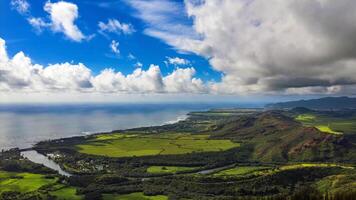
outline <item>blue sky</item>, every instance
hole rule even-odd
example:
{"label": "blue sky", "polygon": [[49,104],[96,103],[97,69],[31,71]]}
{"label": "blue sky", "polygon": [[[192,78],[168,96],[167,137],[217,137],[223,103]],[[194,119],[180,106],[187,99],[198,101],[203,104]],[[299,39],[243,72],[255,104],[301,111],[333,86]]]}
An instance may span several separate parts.
{"label": "blue sky", "polygon": [[349,95],[356,96],[356,37],[355,16],[356,4],[354,0],[269,0],[180,0],[116,0],[98,1],[78,0],[46,1],[24,0],[1,0],[0,5],[0,93],[7,103],[17,100],[40,99],[49,100],[49,95],[55,100],[77,101],[95,99],[105,101],[155,99],[159,101],[180,99],[222,101],[233,99],[255,101]]}
{"label": "blue sky", "polygon": [[[127,74],[131,73],[135,69],[134,65],[138,62],[143,64],[143,69],[147,69],[150,64],[160,65],[162,74],[165,75],[172,72],[175,66],[171,65],[166,66],[167,57],[178,57],[190,61],[190,66],[180,66],[185,67],[193,66],[196,70],[196,77],[206,81],[211,80],[220,80],[221,74],[211,68],[208,61],[204,58],[193,53],[181,52],[178,51],[161,40],[147,35],[143,32],[147,24],[136,17],[137,12],[125,1],[107,1],[99,3],[91,1],[70,1],[78,6],[79,18],[74,22],[85,35],[96,35],[88,41],[76,42],[68,38],[62,33],[54,33],[50,30],[46,29],[41,32],[36,31],[28,22],[26,18],[28,14],[22,15],[12,6],[10,0],[0,1],[0,7],[1,19],[0,23],[1,31],[1,37],[6,41],[8,54],[13,55],[20,51],[31,57],[34,63],[44,65],[65,62],[82,62],[92,70],[94,74],[98,74],[102,70],[109,67]],[[136,32],[129,35],[112,33],[109,33],[104,36],[98,32],[98,21],[107,22],[108,19],[115,19],[122,23],[131,24]],[[47,1],[27,1],[30,5],[29,11],[33,17],[37,17],[48,18],[48,14],[42,9]],[[120,54],[118,55],[112,52],[109,46],[112,40],[119,42],[119,46]],[[182,17],[179,19],[181,23],[191,23],[191,19],[187,17]],[[183,1],[176,1],[177,4],[183,5]]]}

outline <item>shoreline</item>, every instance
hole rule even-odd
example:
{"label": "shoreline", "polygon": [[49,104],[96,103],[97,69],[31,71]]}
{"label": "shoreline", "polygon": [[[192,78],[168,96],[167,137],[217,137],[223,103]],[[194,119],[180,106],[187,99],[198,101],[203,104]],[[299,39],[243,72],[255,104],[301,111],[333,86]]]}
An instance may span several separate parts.
{"label": "shoreline", "polygon": [[[78,137],[84,137],[96,135],[101,134],[109,134],[115,132],[126,130],[128,130],[126,129],[115,129],[117,130],[105,131],[92,132],[90,131],[82,131],[81,134],[63,137],[57,138],[48,139],[37,141],[30,145],[30,147],[23,147],[25,148],[17,147],[12,147],[4,149],[5,148],[1,148],[0,151],[8,151],[12,149],[19,149],[20,152],[34,150],[35,145],[41,142],[45,141],[49,141],[60,140]],[[189,118],[189,113],[193,112],[195,111],[189,111],[189,112],[183,115],[181,115],[177,116],[175,120],[169,120],[160,124],[156,125],[150,125],[153,126],[160,126],[169,124],[173,124],[186,119]],[[128,129],[132,129],[146,127],[151,127],[149,126],[137,126],[139,127],[128,128]],[[183,117],[184,115],[184,119]]]}
{"label": "shoreline", "polygon": [[199,110],[192,110],[182,115],[178,115],[175,120],[168,120],[159,124],[155,125],[143,126],[138,126],[130,128],[122,129],[117,129],[109,131],[98,131],[94,132],[88,131],[82,131],[81,134],[74,134],[70,136],[58,137],[60,138],[43,139],[30,144],[30,147],[10,147],[6,149],[4,149],[0,148],[0,151],[7,151],[13,149],[19,149],[20,151],[33,150],[34,150],[34,146],[39,143],[45,141],[51,141],[60,140],[78,137],[86,137],[94,135],[103,134],[109,134],[115,132],[123,131],[131,129],[143,128],[150,127],[158,126],[162,126],[170,124],[174,124],[180,121],[182,121],[186,120],[192,116],[192,114],[211,111],[236,110],[247,110],[245,111],[254,110],[263,110],[263,108],[257,107],[232,107],[230,108],[222,107],[220,108],[201,109]]}

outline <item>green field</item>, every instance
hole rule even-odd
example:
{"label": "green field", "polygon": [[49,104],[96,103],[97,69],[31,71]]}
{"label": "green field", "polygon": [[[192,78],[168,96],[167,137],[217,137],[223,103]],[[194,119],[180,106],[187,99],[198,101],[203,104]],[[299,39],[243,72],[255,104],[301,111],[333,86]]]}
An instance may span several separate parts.
{"label": "green field", "polygon": [[123,195],[105,194],[103,195],[103,199],[106,200],[168,200],[168,197],[163,195],[151,196],[147,196],[142,193],[130,193],[132,194]]}
{"label": "green field", "polygon": [[319,125],[315,126],[315,127],[322,132],[333,134],[337,134],[336,135],[342,134],[341,132],[337,132],[333,130],[328,126],[324,125]]}
{"label": "green field", "polygon": [[242,176],[251,174],[258,175],[263,175],[272,174],[280,171],[289,170],[293,170],[302,168],[323,167],[339,167],[345,169],[354,169],[354,167],[350,166],[336,164],[322,163],[300,163],[296,164],[293,164],[276,167],[260,166],[239,166],[232,168],[220,171],[212,175],[217,176]]}
{"label": "green field", "polygon": [[136,156],[159,155],[185,154],[195,152],[204,152],[221,151],[236,147],[240,147],[238,143],[234,143],[229,140],[212,140],[208,139],[208,135],[196,135],[173,133],[150,135],[145,136],[122,134],[111,134],[108,136],[97,136],[83,144],[77,145],[78,151],[82,153],[96,155],[115,157],[129,157]]}
{"label": "green field", "polygon": [[260,172],[270,169],[270,167],[260,166],[238,166],[233,168],[224,170],[222,171],[217,172],[219,173],[214,174],[214,176],[237,176],[246,175],[248,174]]}
{"label": "green field", "polygon": [[35,191],[42,187],[43,186],[55,183],[58,180],[54,178],[51,179],[47,178],[43,175],[30,173],[17,173],[0,171],[0,193],[7,191],[15,191],[22,192],[22,193]]}
{"label": "green field", "polygon": [[69,200],[67,199],[74,200],[79,200],[83,199],[83,196],[76,195],[76,189],[73,187],[65,186],[57,190],[50,192],[51,195],[56,196],[58,200]]}
{"label": "green field", "polygon": [[327,163],[302,163],[300,164],[295,164],[287,165],[280,167],[279,166],[279,170],[286,170],[302,168],[313,167],[338,167],[346,169],[354,169],[353,167],[349,166]]}
{"label": "green field", "polygon": [[356,119],[353,117],[345,118],[347,117],[341,118],[343,117],[333,117],[325,115],[319,114],[300,114],[302,115],[297,115],[295,118],[296,120],[301,122],[306,126],[311,126],[315,127],[321,131],[326,133],[335,134],[355,134],[356,132]]}
{"label": "green field", "polygon": [[44,193],[48,192],[52,195],[57,197],[57,199],[62,200],[70,199],[73,200],[79,200],[83,197],[76,195],[76,189],[73,187],[66,186],[57,182],[58,178],[49,178],[44,175],[39,174],[27,173],[20,173],[0,171],[0,194],[7,191],[14,191],[22,193],[35,192],[44,192]]}
{"label": "green field", "polygon": [[154,174],[161,173],[175,173],[179,172],[190,171],[196,169],[195,167],[185,167],[169,166],[151,166],[147,168],[147,172],[150,173]]}
{"label": "green field", "polygon": [[314,120],[315,120],[316,117],[314,115],[310,114],[300,114],[302,115],[298,115],[295,119],[299,121],[306,122],[310,122]]}

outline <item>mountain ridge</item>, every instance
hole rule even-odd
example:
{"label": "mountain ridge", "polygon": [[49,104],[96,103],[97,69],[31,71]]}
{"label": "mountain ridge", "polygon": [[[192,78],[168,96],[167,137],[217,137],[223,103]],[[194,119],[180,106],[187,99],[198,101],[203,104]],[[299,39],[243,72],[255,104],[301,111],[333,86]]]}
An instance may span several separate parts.
{"label": "mountain ridge", "polygon": [[321,110],[330,110],[351,109],[356,109],[356,98],[352,97],[343,96],[341,97],[327,97],[315,99],[291,101],[274,103],[268,104],[265,107],[268,109],[290,109],[298,107],[302,107],[310,109]]}

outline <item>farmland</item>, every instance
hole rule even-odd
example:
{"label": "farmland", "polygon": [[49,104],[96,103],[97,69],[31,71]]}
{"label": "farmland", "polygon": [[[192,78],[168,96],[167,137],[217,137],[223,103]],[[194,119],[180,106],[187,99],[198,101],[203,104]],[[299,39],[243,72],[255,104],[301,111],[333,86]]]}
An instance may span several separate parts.
{"label": "farmland", "polygon": [[119,133],[117,134],[112,134],[109,136],[97,136],[97,137],[77,146],[80,153],[113,157],[126,157],[137,156],[160,155],[164,155],[183,154],[195,152],[207,152],[222,151],[236,147],[240,147],[238,143],[234,143],[229,140],[214,140],[208,139],[208,135],[173,134],[165,134],[141,136],[130,134],[126,134],[124,135]]}

